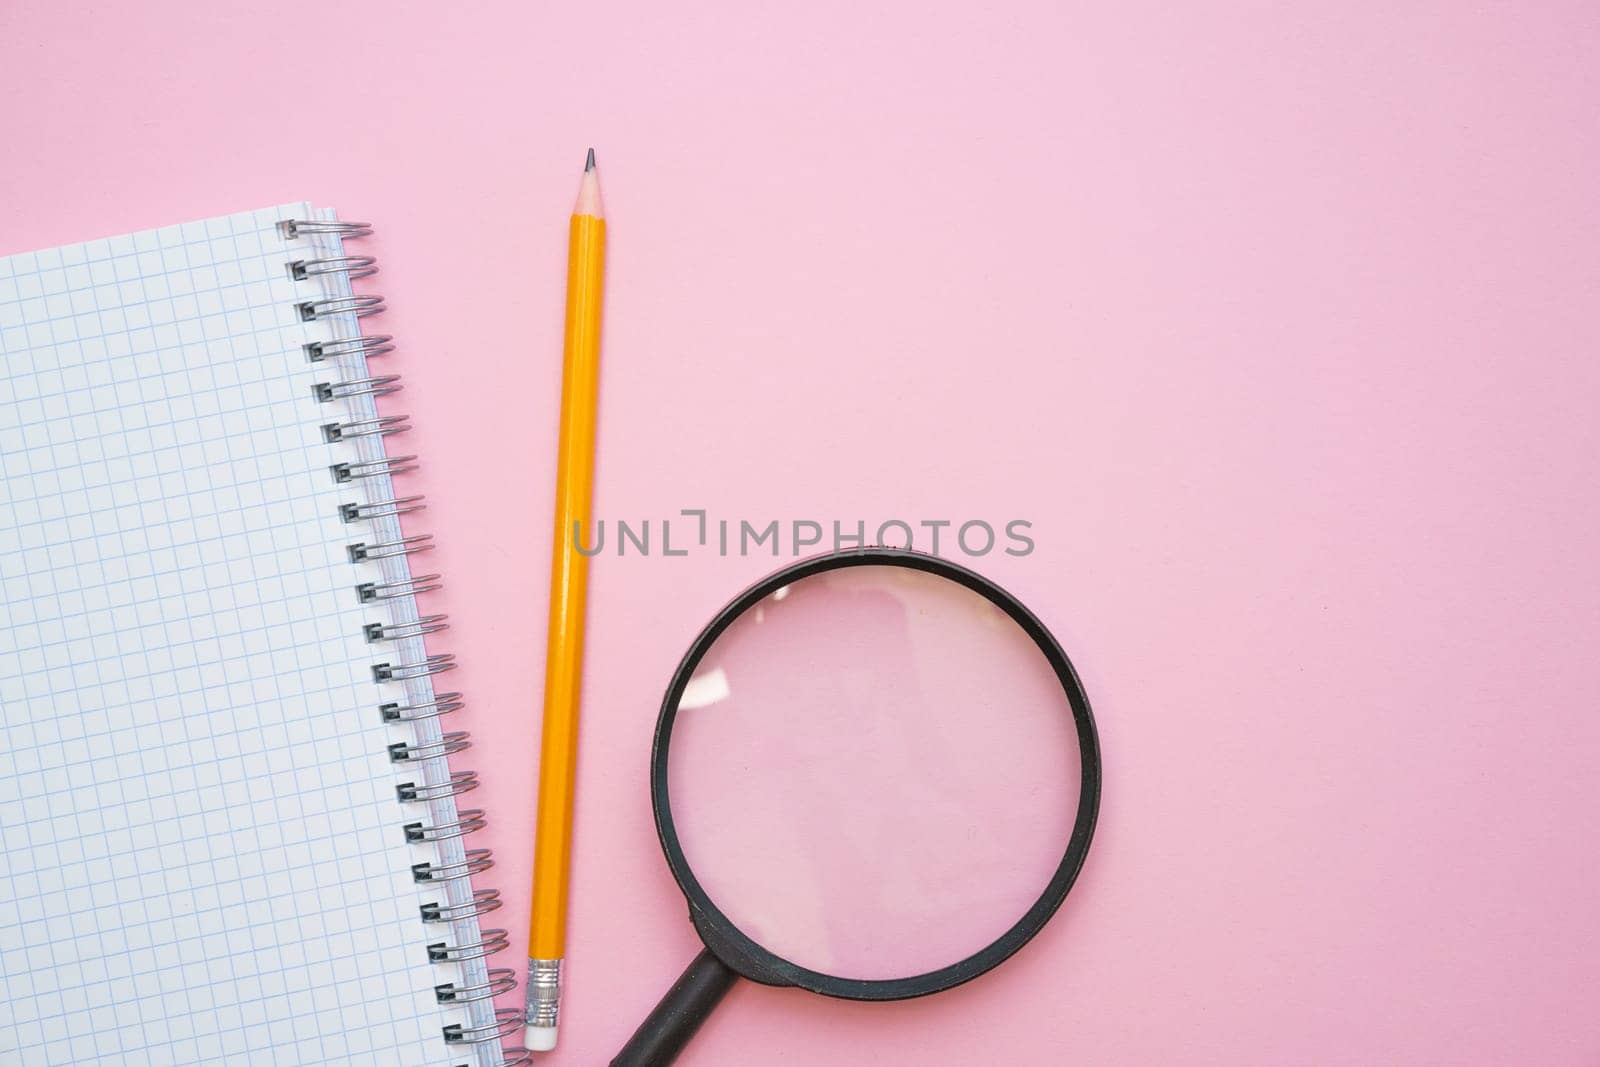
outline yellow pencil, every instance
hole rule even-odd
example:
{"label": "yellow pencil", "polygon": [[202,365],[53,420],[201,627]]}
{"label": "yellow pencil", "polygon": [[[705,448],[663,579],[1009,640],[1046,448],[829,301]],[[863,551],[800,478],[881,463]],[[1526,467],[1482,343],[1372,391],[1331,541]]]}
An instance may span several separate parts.
{"label": "yellow pencil", "polygon": [[570,854],[588,559],[577,550],[577,529],[590,527],[602,296],[606,232],[594,154],[590,149],[570,226],[561,414],[556,491],[555,526],[547,646],[525,1026],[525,1044],[530,1050],[545,1051],[555,1048],[558,1025]]}

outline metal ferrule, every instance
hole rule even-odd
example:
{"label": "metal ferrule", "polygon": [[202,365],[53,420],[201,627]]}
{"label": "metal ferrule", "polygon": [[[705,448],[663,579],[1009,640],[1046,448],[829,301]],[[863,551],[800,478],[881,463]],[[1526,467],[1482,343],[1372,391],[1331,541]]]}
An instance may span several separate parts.
{"label": "metal ferrule", "polygon": [[524,1025],[532,1027],[556,1027],[558,1022],[561,992],[562,959],[530,959],[526,989],[526,1006],[524,1016]]}

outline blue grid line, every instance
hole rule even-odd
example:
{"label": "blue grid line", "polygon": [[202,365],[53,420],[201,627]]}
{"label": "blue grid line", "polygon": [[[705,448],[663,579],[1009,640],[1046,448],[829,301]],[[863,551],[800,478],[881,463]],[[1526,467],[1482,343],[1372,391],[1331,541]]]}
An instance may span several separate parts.
{"label": "blue grid line", "polygon": [[[0,574],[8,592],[0,611],[0,742],[8,781],[32,792],[0,814],[8,855],[30,857],[0,872],[0,892],[39,885],[41,874],[74,880],[56,892],[14,893],[15,915],[0,918],[0,1050],[36,1064],[249,1062],[453,1065],[472,1054],[442,1047],[437,1026],[460,1013],[433,1005],[432,986],[457,970],[426,962],[416,904],[441,889],[411,886],[405,857],[433,854],[404,844],[382,738],[402,736],[351,710],[384,699],[367,666],[385,653],[359,636],[374,607],[355,600],[355,583],[396,573],[396,564],[354,566],[342,557],[352,531],[337,518],[337,505],[361,494],[314,475],[341,449],[305,440],[337,405],[318,405],[309,388],[336,373],[299,355],[303,340],[328,337],[329,323],[286,323],[297,300],[329,294],[290,280],[282,265],[298,252],[273,230],[278,218],[310,212],[298,205],[0,261],[0,468]],[[215,934],[178,935],[179,923],[205,922],[212,897],[273,905],[262,873],[227,856],[298,851],[293,913],[231,926],[225,952],[199,951]],[[174,569],[160,565],[202,520],[233,516],[243,527],[231,568],[180,568],[200,588],[162,588]],[[175,450],[187,458],[169,477],[143,475],[132,488],[185,502],[158,515],[116,504],[110,471]],[[247,805],[219,804],[195,786],[129,798],[128,789],[206,768],[218,784],[242,768],[268,788]],[[84,962],[129,961],[131,933],[151,965],[114,982],[44,983],[39,976],[84,975]],[[131,775],[83,784],[74,773],[98,761],[66,758],[110,740]],[[201,658],[194,647],[236,635],[262,639],[236,659]],[[185,817],[154,820],[170,800],[233,821],[219,830]],[[87,498],[99,498],[89,536],[65,536]],[[103,807],[153,814],[133,829],[98,815]],[[323,596],[261,595],[291,579]],[[132,607],[141,625],[107,630],[105,621]],[[262,996],[265,988],[323,990],[327,997]],[[24,532],[48,544],[43,568],[26,565],[41,546],[22,545]],[[213,599],[217,608],[189,616],[184,596]],[[442,779],[443,759],[400,774]],[[29,611],[13,610],[19,562]],[[196,425],[225,431],[173,436],[167,450],[154,443]],[[284,520],[283,510],[304,500],[318,507]],[[141,873],[106,879],[107,870],[130,863]],[[116,389],[117,411],[100,410],[106,387]],[[281,844],[280,825],[297,827],[295,840]],[[65,812],[36,819],[41,802]],[[299,739],[273,747],[276,730]],[[104,466],[108,484],[84,475]],[[207,680],[227,663],[244,668]]]}

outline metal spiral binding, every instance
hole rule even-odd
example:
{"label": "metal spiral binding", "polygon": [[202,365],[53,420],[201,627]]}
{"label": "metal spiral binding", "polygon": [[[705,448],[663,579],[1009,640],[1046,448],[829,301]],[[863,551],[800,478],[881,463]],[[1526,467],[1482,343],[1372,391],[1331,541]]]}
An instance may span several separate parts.
{"label": "metal spiral binding", "polygon": [[425,904],[420,906],[422,920],[427,923],[449,923],[465,917],[481,917],[500,908],[502,904],[499,891],[492,888],[474,891],[472,900],[468,904],[455,905]]}
{"label": "metal spiral binding", "polygon": [[388,751],[391,761],[397,763],[414,762],[442,757],[459,753],[471,747],[470,734],[464,731],[450,731],[442,734],[439,740],[427,742],[397,743],[388,745]]}
{"label": "metal spiral binding", "polygon": [[435,987],[436,997],[441,1004],[449,1004],[491,999],[513,990],[516,986],[515,972],[508,968],[489,969],[489,978],[487,982],[474,985],[458,985],[454,983],[445,983]]}
{"label": "metal spiral binding", "polygon": [[352,562],[361,562],[431,550],[433,547],[431,534],[422,534],[402,538],[393,541],[372,543],[358,542],[347,545],[347,552]]}
{"label": "metal spiral binding", "polygon": [[472,849],[466,851],[464,860],[450,864],[424,862],[412,865],[413,878],[418,884],[444,882],[463,879],[488,870],[494,866],[491,849]]}
{"label": "metal spiral binding", "polygon": [[307,280],[313,276],[342,273],[349,281],[378,273],[375,256],[343,256],[337,257],[290,261],[288,271],[293,280]]}
{"label": "metal spiral binding", "polygon": [[397,784],[396,789],[398,800],[403,803],[424,803],[449,797],[453,798],[476,789],[480,783],[475,771],[457,771],[452,772],[448,781],[431,785],[408,782]]}
{"label": "metal spiral binding", "polygon": [[418,822],[406,824],[403,828],[408,843],[418,843],[456,838],[485,829],[488,824],[485,812],[480,809],[462,809],[457,812],[458,818],[452,822],[431,826]]}
{"label": "metal spiral binding", "polygon": [[505,929],[481,929],[479,941],[454,945],[444,942],[429,944],[427,949],[430,960],[437,962],[462,962],[485,958],[509,947],[509,933]]}
{"label": "metal spiral binding", "polygon": [[375,682],[400,681],[434,675],[453,669],[457,666],[453,654],[436,654],[419,661],[395,664],[385,663],[374,664],[372,668]]}
{"label": "metal spiral binding", "polygon": [[359,318],[381,313],[386,307],[383,297],[374,295],[357,295],[346,297],[334,297],[302,302],[297,307],[302,321],[309,322],[342,314],[351,314]]}
{"label": "metal spiral binding", "polygon": [[318,400],[325,403],[354,396],[367,395],[375,397],[393,394],[402,390],[399,375],[385,375],[372,377],[334,382],[319,383],[313,387]]}
{"label": "metal spiral binding", "polygon": [[[453,800],[479,787],[476,771],[450,771],[432,763],[471,747],[465,731],[434,732],[431,726],[407,740],[386,746],[392,763],[438,770],[395,786],[398,803],[421,807],[430,817],[403,823],[404,839],[416,845],[455,841],[487,827],[487,816],[480,809],[457,809],[442,822],[437,802]],[[503,906],[497,889],[458,890],[454,886],[494,867],[491,851],[479,848],[438,855],[435,860],[410,865],[414,882],[448,889],[441,900],[419,905],[423,923],[452,927],[458,939],[466,931],[457,924],[475,921]],[[286,270],[295,281],[342,284],[379,272],[373,256],[329,253],[290,260]],[[304,343],[303,353],[310,363],[359,366],[395,350],[393,336],[377,334]],[[321,295],[293,305],[303,323],[347,316],[363,318],[385,311],[384,297],[324,287]],[[321,424],[322,438],[331,445],[385,439],[411,429],[407,415],[374,415],[369,412]],[[367,641],[416,648],[416,640],[448,629],[447,616],[410,612],[363,626]],[[522,1012],[501,1008],[487,1024],[482,1008],[474,1008],[477,1025],[454,1023],[441,1027],[446,1044],[458,1046],[495,1042],[522,1029]],[[384,579],[357,583],[358,603],[377,607],[443,588],[438,574],[396,576],[390,570]],[[410,703],[386,702],[377,705],[384,724],[424,723],[463,708],[461,693],[439,691],[424,701],[413,688]],[[509,935],[502,929],[479,929],[477,941],[439,941],[427,944],[428,959],[443,965],[481,960],[509,947]],[[381,535],[346,545],[352,565],[406,557],[433,547],[431,534]],[[496,967],[477,983],[447,982],[434,987],[441,1005],[472,1005],[512,991],[517,981],[514,970]],[[374,682],[389,684],[430,678],[457,666],[451,654],[405,654],[398,659],[372,664]],[[323,403],[392,395],[402,388],[399,375],[374,375],[317,382],[313,394]],[[369,479],[391,477],[417,470],[416,455],[344,460],[329,467],[336,483],[353,487]],[[425,509],[424,497],[393,495],[388,499],[350,501],[339,506],[339,518],[348,524],[389,520]],[[277,224],[286,241],[315,236],[346,240],[369,236],[374,230],[368,223],[289,219]],[[504,1067],[530,1064],[533,1056],[526,1048],[502,1047]]]}
{"label": "metal spiral binding", "polygon": [[444,1027],[445,1039],[447,1043],[475,1043],[495,1041],[521,1030],[523,1025],[521,1012],[510,1008],[496,1009],[494,1025],[475,1027],[465,1027],[455,1024]]}
{"label": "metal spiral binding", "polygon": [[448,616],[444,614],[421,616],[412,622],[385,625],[381,623],[367,624],[364,628],[364,634],[369,642],[386,641],[393,641],[440,632],[449,628]]}
{"label": "metal spiral binding", "polygon": [[406,598],[443,588],[438,574],[415,576],[404,582],[388,583],[361,583],[356,587],[359,599],[363,603]]}
{"label": "metal spiral binding", "polygon": [[329,466],[336,482],[343,484],[355,480],[384,476],[392,476],[418,470],[415,454],[394,457],[386,457],[381,460],[337,463]]}
{"label": "metal spiral binding", "polygon": [[309,362],[317,363],[347,355],[361,354],[366,360],[395,351],[392,335],[364,335],[351,338],[328,341],[308,342],[302,346]]}
{"label": "metal spiral binding", "polygon": [[325,439],[331,444],[364,436],[383,437],[409,431],[409,416],[404,414],[342,423],[327,423],[322,428]]}
{"label": "metal spiral binding", "polygon": [[[379,710],[383,721],[387,723],[414,721],[436,717],[459,710],[464,706],[460,693],[436,693],[434,699],[428,702],[406,705],[391,702],[379,705]],[[458,772],[466,775],[472,772]]]}
{"label": "metal spiral binding", "polygon": [[424,496],[416,495],[396,498],[384,501],[365,503],[348,503],[340,506],[340,516],[347,523],[405,514],[426,509]]}
{"label": "metal spiral binding", "polygon": [[293,240],[301,236],[323,234],[332,235],[345,239],[351,239],[369,236],[374,232],[372,225],[366,222],[288,219],[278,222],[278,229],[285,239]]}

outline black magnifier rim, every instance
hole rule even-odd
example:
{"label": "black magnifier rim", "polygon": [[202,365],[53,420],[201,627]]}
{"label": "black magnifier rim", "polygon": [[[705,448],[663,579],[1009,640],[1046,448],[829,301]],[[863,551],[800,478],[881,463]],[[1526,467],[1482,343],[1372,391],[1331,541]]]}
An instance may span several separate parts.
{"label": "black magnifier rim", "polygon": [[[797,987],[838,998],[876,1002],[912,998],[950,989],[994,968],[1025,945],[1058,909],[1078,875],[1090,845],[1098,813],[1102,769],[1098,738],[1087,696],[1068,657],[1048,629],[1022,603],[995,582],[946,559],[908,549],[871,547],[820,554],[782,568],[751,586],[721,610],[699,634],[680,663],[665,694],[654,737],[650,782],[656,827],[669,868],[689,904],[691,919],[708,949],[734,971],[762,984]],[[1061,861],[1039,898],[1012,927],[983,949],[943,968],[910,977],[870,980],[845,978],[803,968],[771,952],[740,931],[717,907],[695,877],[681,847],[672,818],[667,776],[670,740],[678,703],[692,674],[715,640],[744,612],[784,586],[819,573],[859,566],[893,566],[938,575],[976,592],[1006,613],[1034,642],[1051,665],[1067,697],[1075,721],[1081,760],[1081,785],[1074,828]]]}

